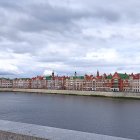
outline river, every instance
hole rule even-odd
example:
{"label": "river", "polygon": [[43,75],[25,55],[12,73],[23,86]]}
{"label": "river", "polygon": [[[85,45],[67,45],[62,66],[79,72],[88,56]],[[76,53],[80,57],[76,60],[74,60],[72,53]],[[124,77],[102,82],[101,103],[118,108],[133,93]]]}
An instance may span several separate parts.
{"label": "river", "polygon": [[36,124],[41,125],[67,129],[76,130],[87,132],[91,132],[95,133],[108,135],[136,139],[140,140],[140,100],[121,99],[113,98],[94,97],[82,96],[61,95],[49,94],[22,93],[4,92],[0,92],[0,120],[7,120],[20,122]]}

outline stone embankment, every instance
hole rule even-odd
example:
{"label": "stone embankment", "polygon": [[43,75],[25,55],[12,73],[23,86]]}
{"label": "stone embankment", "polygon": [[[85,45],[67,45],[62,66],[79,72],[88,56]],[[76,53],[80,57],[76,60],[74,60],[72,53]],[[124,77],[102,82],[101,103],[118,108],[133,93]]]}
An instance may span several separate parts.
{"label": "stone embankment", "polygon": [[120,92],[105,92],[89,91],[83,91],[67,90],[56,90],[40,89],[25,89],[9,88],[0,88],[0,92],[20,92],[35,93],[40,93],[53,94],[57,94],[70,95],[74,95],[89,96],[97,96],[110,97],[125,98],[135,98],[140,99],[140,93],[136,93]]}
{"label": "stone embankment", "polygon": [[97,134],[91,133],[82,132],[78,131],[69,130],[56,128],[44,126],[34,125],[35,124],[30,124],[15,122],[0,120],[0,140],[131,140],[129,139],[123,138],[110,136]]}

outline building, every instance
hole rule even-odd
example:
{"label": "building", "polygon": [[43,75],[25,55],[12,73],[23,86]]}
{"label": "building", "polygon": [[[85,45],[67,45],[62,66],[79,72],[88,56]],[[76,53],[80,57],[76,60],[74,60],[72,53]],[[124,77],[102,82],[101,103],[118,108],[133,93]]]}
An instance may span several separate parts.
{"label": "building", "polygon": [[11,79],[5,78],[0,78],[0,88],[12,88],[13,86],[13,81]]}
{"label": "building", "polygon": [[94,76],[92,75],[85,75],[84,79],[83,88],[84,91],[95,91],[96,89],[96,80]]}
{"label": "building", "polygon": [[47,82],[44,76],[36,76],[38,77],[33,77],[31,80],[31,88],[37,89],[35,88],[39,89],[43,89],[47,88]]}
{"label": "building", "polygon": [[85,82],[84,77],[85,76],[77,76],[77,74],[75,71],[74,76],[70,76],[68,79],[67,77],[65,83],[66,81],[65,85],[67,86],[65,86],[67,90],[83,90],[84,80]]}
{"label": "building", "polygon": [[84,76],[72,76],[70,77],[68,78],[70,79],[66,79],[66,89],[69,90],[83,90],[84,78]]}
{"label": "building", "polygon": [[113,76],[112,75],[111,86],[111,90],[114,91],[119,91],[123,92],[124,91],[128,91],[129,89],[129,75],[125,73],[125,74],[115,72]]}
{"label": "building", "polygon": [[13,88],[19,88],[30,89],[31,87],[31,79],[29,78],[21,78],[17,79],[17,78],[13,80]]}
{"label": "building", "polygon": [[55,76],[54,79],[54,89],[58,89],[56,90],[60,89],[63,90],[61,89],[65,89],[65,85],[66,77],[64,76]]}
{"label": "building", "polygon": [[[110,87],[111,89],[110,84],[110,79],[109,81],[110,76],[108,76],[105,74],[104,74],[100,76],[99,71],[97,71],[97,76],[95,78],[95,90],[98,91],[110,91],[111,90]],[[112,78],[112,77],[111,76],[111,78]]]}
{"label": "building", "polygon": [[104,85],[105,89],[106,92],[113,91],[111,90],[112,86],[112,74],[108,74],[110,75],[106,75],[106,77],[104,81]]}
{"label": "building", "polygon": [[54,87],[54,80],[53,80],[51,75],[49,76],[45,76],[46,84],[46,89],[53,89]]}
{"label": "building", "polygon": [[62,90],[66,89],[66,79],[68,79],[68,77],[66,76],[57,76],[59,75],[55,76],[54,71],[53,71],[51,75],[45,76],[46,84],[46,88],[49,89],[53,89],[58,90],[62,89],[60,90],[64,89]]}
{"label": "building", "polygon": [[115,72],[114,74],[110,74],[108,75],[104,73],[105,74],[101,75],[100,74],[98,70],[96,76],[91,75],[77,76],[77,74],[75,71],[74,76],[67,77],[69,76],[55,76],[53,71],[52,74],[48,76],[39,76],[31,78],[17,78],[12,80],[7,78],[0,78],[0,88],[18,88],[31,89],[29,88],[38,89],[43,89],[62,90],[70,90],[89,91],[102,91],[107,92],[111,91],[116,92],[136,92],[136,93],[140,92],[140,73],[136,74],[133,74],[133,73],[129,75],[125,73],[119,73]]}
{"label": "building", "polygon": [[125,73],[126,74],[120,73],[115,72],[113,75],[111,74],[108,75],[104,74],[100,76],[99,73],[99,71],[97,71],[97,76],[95,77],[96,79],[95,84],[96,82],[95,86],[95,90],[98,91],[104,91],[108,92],[110,91],[117,92],[121,91],[122,93],[123,91],[126,92],[124,91],[129,92],[130,90],[130,82],[129,75]]}
{"label": "building", "polygon": [[129,79],[130,87],[130,92],[140,92],[140,73],[136,74],[133,74],[133,72],[130,76],[130,81]]}

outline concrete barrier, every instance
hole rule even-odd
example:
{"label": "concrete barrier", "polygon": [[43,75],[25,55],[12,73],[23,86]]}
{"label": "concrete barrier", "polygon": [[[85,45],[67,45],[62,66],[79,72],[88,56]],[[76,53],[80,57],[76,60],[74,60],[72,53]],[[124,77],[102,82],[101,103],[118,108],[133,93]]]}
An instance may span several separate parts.
{"label": "concrete barrier", "polygon": [[136,93],[120,92],[106,92],[90,91],[82,91],[66,90],[56,90],[40,89],[26,89],[10,88],[0,88],[0,91],[3,92],[20,92],[35,93],[41,93],[54,94],[58,94],[71,95],[75,95],[90,96],[97,96],[112,97],[127,98],[135,98],[140,99],[140,93]]}
{"label": "concrete barrier", "polygon": [[91,133],[82,132],[78,131],[69,130],[56,128],[43,126],[36,125],[32,124],[28,124],[24,123],[15,122],[0,120],[0,140],[131,140],[129,139],[123,138],[110,136],[97,134]]}

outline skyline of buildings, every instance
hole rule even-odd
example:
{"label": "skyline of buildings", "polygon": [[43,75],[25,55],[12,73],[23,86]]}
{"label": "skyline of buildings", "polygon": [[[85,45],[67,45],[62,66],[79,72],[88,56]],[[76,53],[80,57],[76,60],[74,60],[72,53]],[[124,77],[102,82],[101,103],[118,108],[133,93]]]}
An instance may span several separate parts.
{"label": "skyline of buildings", "polygon": [[71,90],[90,91],[103,91],[107,92],[111,91],[118,92],[140,92],[140,73],[136,74],[131,73],[131,74],[124,73],[120,73],[116,72],[113,74],[109,74],[103,73],[105,74],[100,74],[98,70],[95,77],[95,75],[86,75],[88,74],[82,75],[78,75],[76,71],[73,75],[74,76],[61,76],[55,75],[54,70],[51,75],[45,76],[38,76],[31,78],[16,78],[14,79],[0,78],[0,88],[22,88],[29,89],[27,88],[38,89],[43,89],[62,90]]}

